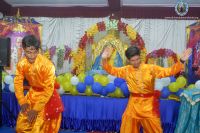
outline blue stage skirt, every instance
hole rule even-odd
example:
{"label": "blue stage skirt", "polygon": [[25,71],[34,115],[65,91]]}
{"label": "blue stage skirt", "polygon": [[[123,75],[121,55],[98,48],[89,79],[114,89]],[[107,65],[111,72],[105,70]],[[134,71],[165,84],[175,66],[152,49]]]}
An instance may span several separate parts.
{"label": "blue stage skirt", "polygon": [[[119,132],[120,128],[121,120],[122,115],[126,107],[128,100],[127,98],[110,98],[106,97],[86,96],[80,96],[62,95],[62,100],[65,108],[62,117],[61,128],[65,129],[69,129],[81,131],[112,131]],[[178,116],[179,109],[180,103],[176,101],[172,100],[160,100],[160,109],[162,125],[164,133],[173,133],[175,128]],[[18,104],[14,93],[7,92],[3,92],[2,97],[4,105],[3,106],[2,112],[3,124],[9,126],[14,127],[16,124],[16,119],[20,109]]]}

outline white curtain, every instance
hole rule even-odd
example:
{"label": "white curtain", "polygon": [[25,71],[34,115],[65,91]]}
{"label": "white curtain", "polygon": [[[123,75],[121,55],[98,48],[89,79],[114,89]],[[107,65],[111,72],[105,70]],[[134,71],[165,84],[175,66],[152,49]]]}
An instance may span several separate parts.
{"label": "white curtain", "polygon": [[[155,19],[124,19],[123,17],[122,21],[132,26],[140,34],[144,41],[148,53],[154,50],[161,48],[166,48],[171,49],[175,52],[179,54],[186,48],[186,27],[191,24],[195,22],[195,20],[177,20]],[[108,17],[102,18],[54,18],[38,17],[40,18],[35,18],[37,22],[41,23],[43,25],[42,44],[43,49],[48,48],[52,46],[56,46],[58,48],[64,48],[64,45],[70,46],[69,47],[76,51],[79,41],[84,34],[87,29],[98,22],[108,20]],[[65,61],[63,69],[58,71],[57,73],[62,73],[71,71],[71,64],[68,63],[68,61]],[[56,57],[54,57],[53,60],[56,65]]]}

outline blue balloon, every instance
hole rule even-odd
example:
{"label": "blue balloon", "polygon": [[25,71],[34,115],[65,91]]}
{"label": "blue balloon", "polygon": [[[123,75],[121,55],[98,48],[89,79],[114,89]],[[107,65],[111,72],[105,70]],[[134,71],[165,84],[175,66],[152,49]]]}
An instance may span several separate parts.
{"label": "blue balloon", "polygon": [[92,88],[92,91],[97,94],[101,94],[102,90],[102,85],[100,83],[96,82],[94,82],[94,83],[91,88]]}
{"label": "blue balloon", "polygon": [[173,76],[170,77],[170,82],[176,82],[176,78]]}
{"label": "blue balloon", "polygon": [[130,93],[129,92],[128,87],[126,82],[125,82],[123,83],[122,83],[120,87],[125,97],[128,97]]}
{"label": "blue balloon", "polygon": [[124,79],[120,78],[115,78],[114,80],[114,84],[116,87],[120,87],[125,81]]}
{"label": "blue balloon", "polygon": [[183,89],[179,89],[175,94],[175,95],[180,96],[181,94],[184,90]]}
{"label": "blue balloon", "polygon": [[114,92],[116,88],[114,84],[112,83],[108,83],[106,87],[105,88],[108,93]]}
{"label": "blue balloon", "polygon": [[89,75],[85,77],[85,84],[88,85],[92,85],[94,82],[93,76]]}
{"label": "blue balloon", "polygon": [[76,89],[77,89],[79,93],[84,93],[86,89],[86,85],[84,83],[80,82],[79,82],[76,87]]}
{"label": "blue balloon", "polygon": [[168,88],[166,87],[164,87],[161,92],[161,98],[168,98],[168,97],[170,94],[170,92]]}
{"label": "blue balloon", "polygon": [[103,87],[101,94],[101,95],[106,96],[107,96],[108,92],[107,93],[106,88]]}

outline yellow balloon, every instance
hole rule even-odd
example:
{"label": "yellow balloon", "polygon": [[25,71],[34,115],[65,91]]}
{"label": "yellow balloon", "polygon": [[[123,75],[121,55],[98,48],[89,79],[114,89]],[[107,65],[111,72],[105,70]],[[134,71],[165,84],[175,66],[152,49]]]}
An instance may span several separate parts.
{"label": "yellow balloon", "polygon": [[72,77],[72,74],[70,73],[66,73],[64,76],[64,80],[66,81],[70,81]]}
{"label": "yellow balloon", "polygon": [[176,81],[179,87],[180,88],[186,87],[185,86],[187,83],[187,79],[185,77],[181,76],[177,78]]}
{"label": "yellow balloon", "polygon": [[168,87],[171,92],[177,92],[179,89],[179,85],[175,82],[172,83],[168,86],[170,87]]}
{"label": "yellow balloon", "polygon": [[86,77],[85,73],[81,73],[78,75],[79,81],[80,82],[84,82],[85,77]]}
{"label": "yellow balloon", "polygon": [[94,78],[94,82],[100,82],[101,76],[102,75],[96,74],[92,77]]}
{"label": "yellow balloon", "polygon": [[85,91],[85,93],[87,96],[91,96],[93,94],[92,90],[90,86],[88,86]]}
{"label": "yellow balloon", "polygon": [[72,88],[72,86],[70,82],[66,82],[62,84],[63,89],[66,91],[70,91]]}
{"label": "yellow balloon", "polygon": [[115,97],[119,98],[124,96],[123,95],[123,94],[120,88],[116,88],[115,93],[114,91]]}
{"label": "yellow balloon", "polygon": [[78,95],[78,91],[77,91],[76,87],[72,87],[72,89],[70,91],[71,94],[75,96],[76,95]]}
{"label": "yellow balloon", "polygon": [[101,76],[100,81],[99,81],[102,86],[106,86],[109,82],[109,81],[108,77],[104,76]]}
{"label": "yellow balloon", "polygon": [[56,80],[58,83],[62,83],[62,81],[64,77],[62,75],[58,75],[60,76],[56,77]]}
{"label": "yellow balloon", "polygon": [[191,84],[186,88],[188,89],[192,89],[196,88],[195,85],[196,84]]}

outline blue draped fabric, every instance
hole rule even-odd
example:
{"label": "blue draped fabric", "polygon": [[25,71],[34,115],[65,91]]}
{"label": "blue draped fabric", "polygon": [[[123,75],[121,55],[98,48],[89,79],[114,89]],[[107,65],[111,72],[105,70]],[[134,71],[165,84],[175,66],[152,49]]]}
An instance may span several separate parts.
{"label": "blue draped fabric", "polygon": [[200,133],[200,89],[194,89],[190,90],[187,90],[182,93],[181,100],[181,104],[179,112],[179,116],[177,124],[175,131],[175,133]]}
{"label": "blue draped fabric", "polygon": [[[120,128],[121,120],[122,115],[126,107],[128,99],[126,98],[115,98],[88,96],[80,96],[62,95],[62,99],[65,109],[62,116],[61,128],[66,129],[70,129],[82,131],[114,131],[119,132]],[[173,133],[174,131],[178,115],[179,107],[180,103],[176,101],[170,100],[164,100],[160,99],[160,105],[161,119],[164,133]],[[3,120],[3,124],[9,126],[15,126],[16,122],[17,115],[19,111],[19,107],[16,99],[14,93],[7,92],[3,92],[3,100],[8,107],[7,109],[3,106],[2,114]],[[13,113],[10,114],[8,110]]]}

